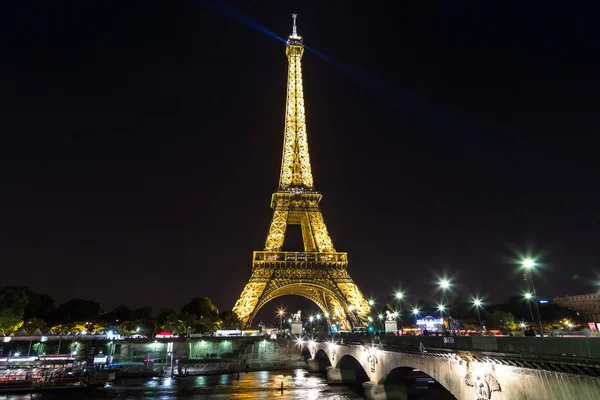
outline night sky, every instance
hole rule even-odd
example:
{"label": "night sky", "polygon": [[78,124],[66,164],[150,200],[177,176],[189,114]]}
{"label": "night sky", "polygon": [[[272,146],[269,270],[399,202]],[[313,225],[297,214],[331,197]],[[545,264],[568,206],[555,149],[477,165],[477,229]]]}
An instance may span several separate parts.
{"label": "night sky", "polygon": [[295,2],[230,2],[228,8],[211,1],[80,1],[76,2],[22,1],[4,6],[1,17],[0,94],[1,141],[0,152],[0,285],[27,285],[62,302],[77,296],[98,301],[107,309],[118,305],[178,308],[196,296],[210,296],[220,310],[230,309],[250,276],[252,250],[262,250],[272,214],[269,198],[278,185],[283,137],[287,63],[284,43],[265,33],[265,29],[285,38],[291,33],[291,13],[298,13],[298,32],[315,52],[306,50],[303,60],[308,136],[316,188],[323,193],[322,210],[336,249],[349,252],[349,272],[365,295],[388,301],[395,290],[402,287],[412,299],[430,297],[436,275],[453,276],[456,294],[482,294],[490,302],[504,301],[526,286],[512,263],[521,252],[539,256],[538,294],[546,296],[596,292],[600,276],[599,101],[599,33],[593,12],[568,4],[509,5],[484,2],[398,2],[394,8],[376,1],[353,7],[339,1]]}

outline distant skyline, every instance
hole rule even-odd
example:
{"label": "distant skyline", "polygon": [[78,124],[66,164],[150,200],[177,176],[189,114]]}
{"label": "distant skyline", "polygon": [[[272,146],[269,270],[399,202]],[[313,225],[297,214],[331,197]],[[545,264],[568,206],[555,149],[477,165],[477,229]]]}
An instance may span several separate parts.
{"label": "distant skyline", "polygon": [[[537,255],[540,266],[535,285],[540,296],[592,293],[600,289],[600,205],[597,94],[600,88],[598,29],[591,14],[568,6],[558,9],[525,4],[496,6],[481,3],[368,5],[351,8],[340,2],[264,3],[193,1],[176,2],[86,2],[68,5],[38,1],[30,4],[13,3],[1,17],[5,33],[4,60],[0,65],[2,140],[0,148],[0,286],[26,285],[61,302],[75,297],[99,301],[107,310],[124,303],[130,307],[179,308],[193,297],[210,296],[220,310],[231,309],[251,273],[252,250],[262,250],[272,213],[268,201],[278,182],[282,150],[287,64],[284,44],[264,31],[286,38],[292,31],[291,13],[298,13],[298,32],[310,48],[302,58],[309,146],[316,190],[323,192],[322,210],[336,250],[348,252],[350,274],[365,295],[389,303],[398,288],[421,300],[433,290],[435,277],[452,276],[461,294],[484,296],[488,302],[502,302],[526,288],[516,262],[521,254]],[[301,236],[292,231],[284,247],[299,248]],[[278,298],[266,307],[277,308]]]}

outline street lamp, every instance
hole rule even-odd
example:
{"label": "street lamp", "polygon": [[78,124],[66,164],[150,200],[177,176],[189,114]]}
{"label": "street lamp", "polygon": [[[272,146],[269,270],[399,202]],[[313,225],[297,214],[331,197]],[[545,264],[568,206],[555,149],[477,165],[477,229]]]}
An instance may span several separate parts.
{"label": "street lamp", "polygon": [[444,304],[439,304],[437,308],[440,313],[441,319],[444,320],[444,311],[446,310],[446,306],[445,308]]}
{"label": "street lamp", "polygon": [[535,324],[535,320],[531,304],[532,294],[530,293],[526,293],[524,296],[528,303],[531,315],[532,323],[533,326]]}
{"label": "street lamp", "polygon": [[278,309],[278,313],[280,318],[280,331],[283,331],[282,326],[282,318],[285,312],[283,311],[285,310],[280,309],[279,311]]}
{"label": "street lamp", "polygon": [[444,317],[444,312],[446,308],[445,307],[443,304],[439,304],[437,308],[440,313],[440,315],[442,322],[442,327],[445,328]]}
{"label": "street lamp", "polygon": [[368,302],[369,306],[374,306],[375,302],[373,299],[369,299]]}
{"label": "street lamp", "polygon": [[412,308],[412,314],[415,319],[415,325],[418,329],[417,322],[418,316],[420,313],[420,309],[416,306]]}
{"label": "street lamp", "polygon": [[439,286],[442,291],[442,302],[447,303],[448,301],[447,294],[447,290],[450,288],[451,284],[449,280],[445,279],[441,279],[439,282]]}
{"label": "street lamp", "polygon": [[481,307],[482,303],[480,299],[475,299],[474,298],[473,303],[476,308],[479,322],[480,326],[482,326],[482,322],[480,314],[480,310],[478,309]]}
{"label": "street lamp", "polygon": [[312,322],[314,318],[315,317],[311,316],[309,317],[310,327],[310,332],[311,340],[313,335]]}
{"label": "street lamp", "polygon": [[[543,327],[541,317],[537,300],[537,296],[533,278],[533,269],[535,268],[536,264],[534,260],[530,258],[526,259],[522,260],[521,265],[526,270],[525,277],[528,278],[531,284],[531,288],[533,293],[533,298],[535,302],[537,315],[540,328],[541,336],[542,338],[544,335]],[[535,321],[532,322],[535,323]]]}

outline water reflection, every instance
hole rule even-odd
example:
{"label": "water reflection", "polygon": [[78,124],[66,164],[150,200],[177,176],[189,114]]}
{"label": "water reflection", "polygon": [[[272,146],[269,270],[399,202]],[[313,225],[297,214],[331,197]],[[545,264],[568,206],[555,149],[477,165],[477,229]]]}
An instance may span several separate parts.
{"label": "water reflection", "polygon": [[[157,378],[117,381],[103,389],[80,393],[50,393],[46,394],[17,396],[11,395],[9,400],[23,400],[27,399],[46,400],[71,400],[106,399],[115,398],[131,400],[136,399],[160,399],[193,400],[216,399],[271,399],[275,398],[283,400],[292,399],[306,400],[329,399],[350,400],[363,398],[360,394],[354,390],[343,386],[327,386],[325,374],[310,374],[303,370],[291,371],[268,371],[240,373],[239,378],[237,373],[225,375],[204,376],[180,378]],[[6,399],[0,394],[0,400]]]}

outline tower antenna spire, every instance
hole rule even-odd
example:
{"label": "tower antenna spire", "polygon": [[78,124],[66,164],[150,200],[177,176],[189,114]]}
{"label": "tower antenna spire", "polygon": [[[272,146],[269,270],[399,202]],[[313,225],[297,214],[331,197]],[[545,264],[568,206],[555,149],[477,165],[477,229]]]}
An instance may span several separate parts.
{"label": "tower antenna spire", "polygon": [[293,30],[292,37],[297,37],[297,29],[296,22],[297,14],[292,14],[293,22]]}

